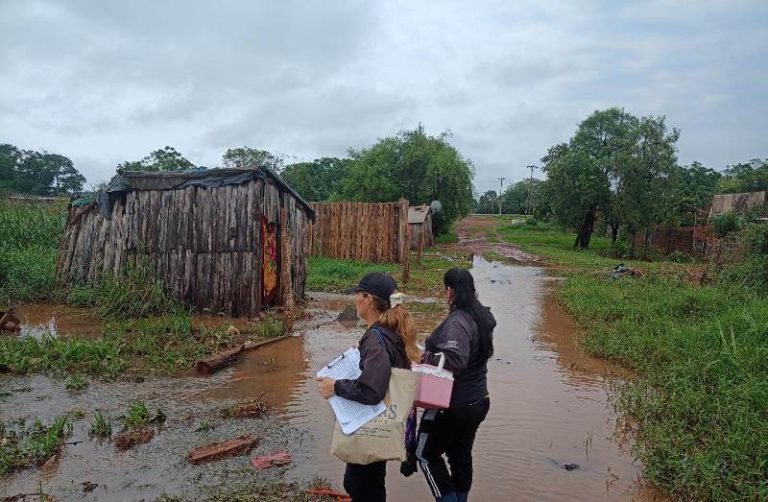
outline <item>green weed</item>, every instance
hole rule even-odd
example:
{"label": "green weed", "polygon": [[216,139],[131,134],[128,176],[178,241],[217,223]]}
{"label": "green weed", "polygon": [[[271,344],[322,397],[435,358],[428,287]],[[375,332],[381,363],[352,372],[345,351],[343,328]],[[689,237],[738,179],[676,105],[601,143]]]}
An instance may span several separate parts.
{"label": "green weed", "polygon": [[66,390],[77,391],[82,391],[88,387],[88,381],[80,375],[73,375],[66,381],[65,386]]}
{"label": "green weed", "polygon": [[0,474],[5,474],[37,464],[45,462],[56,452],[64,439],[72,434],[72,426],[70,420],[65,416],[56,417],[50,425],[45,425],[38,419],[29,426],[23,420],[7,425],[0,422]]}
{"label": "green weed", "polygon": [[90,437],[102,438],[110,438],[112,434],[112,425],[110,420],[100,411],[96,411],[94,418],[90,425],[89,434]]}

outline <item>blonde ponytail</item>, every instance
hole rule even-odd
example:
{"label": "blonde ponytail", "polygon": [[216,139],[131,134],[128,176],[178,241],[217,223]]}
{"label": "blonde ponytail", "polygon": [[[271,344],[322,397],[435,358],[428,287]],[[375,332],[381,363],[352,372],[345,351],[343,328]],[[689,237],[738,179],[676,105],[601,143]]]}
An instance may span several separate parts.
{"label": "blonde ponytail", "polygon": [[419,362],[421,358],[421,352],[418,347],[416,340],[416,334],[415,325],[412,317],[402,304],[402,297],[392,300],[393,306],[382,313],[379,318],[378,323],[390,329],[399,335],[403,339],[408,359],[412,362]]}

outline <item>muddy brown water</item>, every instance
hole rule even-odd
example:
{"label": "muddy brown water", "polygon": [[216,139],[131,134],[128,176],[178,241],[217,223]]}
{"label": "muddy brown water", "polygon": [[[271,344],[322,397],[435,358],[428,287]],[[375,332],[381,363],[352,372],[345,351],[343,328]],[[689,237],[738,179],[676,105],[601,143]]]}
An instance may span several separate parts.
{"label": "muddy brown water", "polygon": [[[61,381],[41,376],[0,378],[0,389],[14,389],[0,405],[0,420],[39,416],[46,420],[77,407],[87,411],[87,419],[75,421],[74,445],[67,445],[57,466],[50,469],[29,469],[0,479],[0,493],[35,492],[39,486],[65,500],[150,500],[166,492],[191,498],[242,482],[281,477],[306,481],[319,473],[340,487],[344,465],[328,453],[333,421],[331,410],[317,392],[313,376],[317,369],[347,347],[355,345],[363,331],[360,326],[332,322],[248,354],[243,362],[210,378],[157,379],[141,383],[94,383],[83,393],[69,394]],[[610,405],[608,386],[624,373],[580,351],[571,320],[552,297],[553,281],[542,268],[496,264],[477,259],[473,270],[481,300],[491,306],[498,322],[495,338],[495,358],[488,364],[492,411],[479,429],[474,451],[476,472],[472,496],[473,500],[657,500],[660,496],[639,481],[640,467],[617,436],[617,418]],[[89,441],[86,434],[91,410],[99,408],[116,417],[131,399],[142,399],[152,408],[163,407],[170,419],[152,442],[119,454],[111,444]],[[200,466],[190,466],[184,458],[192,447],[250,432],[263,438],[254,455],[286,449],[293,455],[293,465],[286,470],[254,473],[248,466],[246,456]],[[390,501],[432,501],[421,472],[403,479],[394,463],[389,466],[387,485]],[[221,420],[217,412],[224,404],[261,396],[275,408],[269,419]],[[315,295],[315,322],[329,321],[351,301],[335,295]],[[440,320],[441,314],[416,314],[418,331],[426,332]],[[81,483],[89,480],[100,485],[95,491],[83,494]],[[215,426],[212,430],[195,432],[205,421]],[[566,471],[565,464],[579,464],[579,469]]]}

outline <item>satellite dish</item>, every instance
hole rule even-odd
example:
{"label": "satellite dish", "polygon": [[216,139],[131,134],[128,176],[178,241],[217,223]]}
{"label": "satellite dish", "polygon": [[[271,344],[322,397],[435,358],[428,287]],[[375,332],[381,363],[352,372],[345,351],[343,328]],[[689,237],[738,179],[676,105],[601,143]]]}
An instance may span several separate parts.
{"label": "satellite dish", "polygon": [[431,201],[430,208],[433,214],[437,214],[441,212],[442,208],[442,204],[437,200]]}

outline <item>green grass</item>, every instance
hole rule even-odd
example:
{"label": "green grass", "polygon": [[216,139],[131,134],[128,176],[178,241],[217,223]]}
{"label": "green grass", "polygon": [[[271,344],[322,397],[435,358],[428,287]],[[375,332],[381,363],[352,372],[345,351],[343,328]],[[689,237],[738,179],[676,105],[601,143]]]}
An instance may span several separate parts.
{"label": "green grass", "polygon": [[13,203],[0,199],[0,302],[46,300],[52,299],[55,292],[55,266],[59,240],[63,232],[66,214],[65,205],[60,204],[46,205],[38,205],[23,203]]}
{"label": "green grass", "polygon": [[335,259],[311,257],[308,261],[309,272],[307,280],[307,291],[343,292],[355,286],[366,273],[373,272],[390,272],[397,281],[400,289],[407,294],[427,296],[433,296],[443,290],[442,278],[446,270],[453,267],[471,268],[471,263],[460,258],[443,255],[437,255],[424,253],[421,263],[416,263],[416,255],[412,253],[411,260],[410,280],[406,283],[402,282],[402,266],[395,264],[379,264]]}
{"label": "green grass", "polygon": [[6,425],[0,421],[0,474],[5,474],[47,461],[59,448],[64,438],[69,437],[72,433],[72,426],[70,421],[65,415],[54,419],[51,424],[45,425],[38,419],[33,423],[29,425],[22,421]]}
{"label": "green grass", "polygon": [[[192,330],[190,315],[182,313],[154,318],[129,320],[107,323],[101,338],[93,339],[43,337],[39,340],[31,337],[0,337],[0,367],[6,367],[18,373],[39,372],[67,373],[98,376],[109,379],[118,377],[127,371],[143,374],[171,375],[182,373],[190,369],[196,361],[222,349],[244,341],[241,336],[224,328],[216,329]],[[268,331],[274,335],[273,328]]]}
{"label": "green grass", "polygon": [[343,292],[355,286],[364,275],[370,272],[386,272],[395,273],[401,268],[395,264],[382,264],[316,257],[309,257],[308,266],[309,271],[306,286],[307,290],[312,291]]}
{"label": "green grass", "polygon": [[768,384],[768,301],[743,289],[695,286],[652,274],[648,278],[613,280],[584,275],[569,278],[561,292],[565,305],[588,331],[584,343],[590,352],[634,369],[640,377],[624,389],[617,404],[638,423],[635,450],[644,463],[646,477],[676,498],[691,500],[765,500],[768,496]]}
{"label": "green grass", "polygon": [[525,223],[521,224],[500,224],[497,228],[497,233],[504,241],[515,244],[525,251],[542,258],[552,265],[583,269],[602,269],[612,267],[619,263],[642,268],[657,268],[658,264],[648,261],[619,258],[612,258],[604,256],[611,248],[609,238],[593,235],[588,250],[576,250],[572,248],[577,234],[565,231],[551,224],[538,222],[534,224]]}
{"label": "green grass", "polygon": [[445,244],[449,244],[458,242],[458,237],[454,223],[447,231],[436,236],[434,240],[435,245]]}
{"label": "green grass", "polygon": [[73,375],[66,381],[65,386],[66,389],[72,391],[82,391],[88,387],[88,382],[83,376],[79,375]]}

